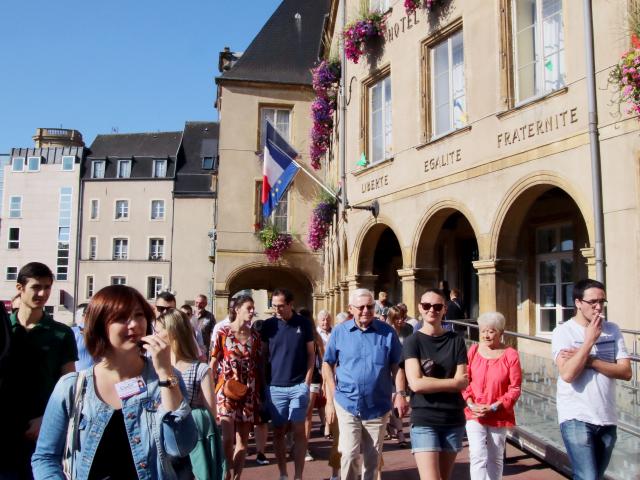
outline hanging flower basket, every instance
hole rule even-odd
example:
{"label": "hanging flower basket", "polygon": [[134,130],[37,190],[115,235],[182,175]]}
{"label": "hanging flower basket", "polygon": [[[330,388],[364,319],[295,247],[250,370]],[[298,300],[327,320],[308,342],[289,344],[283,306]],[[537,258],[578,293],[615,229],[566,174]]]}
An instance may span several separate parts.
{"label": "hanging flower basket", "polygon": [[619,63],[613,67],[609,77],[609,82],[615,86],[619,93],[618,102],[628,104],[627,113],[640,115],[640,47],[635,47],[623,54]]}
{"label": "hanging flower basket", "polygon": [[316,97],[311,106],[313,124],[311,132],[311,144],[310,149],[311,165],[315,170],[319,170],[321,166],[321,159],[329,148],[331,143],[331,134],[333,130],[333,117],[337,104],[337,90],[340,77],[341,67],[339,61],[329,61],[323,60],[317,67],[312,70],[313,78],[313,88],[316,94]]}
{"label": "hanging flower basket", "polygon": [[404,6],[407,14],[411,14],[421,7],[425,8],[429,11],[438,5],[443,0],[404,0]]}
{"label": "hanging flower basket", "polygon": [[307,243],[313,251],[317,251],[323,248],[326,239],[330,230],[334,215],[337,210],[336,200],[326,195],[322,195],[312,213],[310,221]]}
{"label": "hanging flower basket", "polygon": [[348,59],[357,65],[360,58],[365,52],[368,43],[373,40],[384,36],[385,26],[385,18],[380,12],[369,12],[361,18],[353,22],[346,26],[343,35],[345,54]]}
{"label": "hanging flower basket", "polygon": [[271,262],[276,262],[281,258],[285,251],[291,247],[293,240],[291,234],[279,232],[274,225],[268,225],[258,232],[258,235],[268,259]]}

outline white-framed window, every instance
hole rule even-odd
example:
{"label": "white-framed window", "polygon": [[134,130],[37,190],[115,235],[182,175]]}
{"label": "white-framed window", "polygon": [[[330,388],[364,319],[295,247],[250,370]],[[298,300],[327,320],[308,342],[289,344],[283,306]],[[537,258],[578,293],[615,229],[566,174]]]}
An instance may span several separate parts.
{"label": "white-framed window", "polygon": [[110,277],[110,281],[111,285],[126,285],[126,278],[125,276],[115,275],[117,276],[112,276]]}
{"label": "white-framed window", "polygon": [[166,177],[167,171],[167,159],[154,159],[153,162],[153,168],[152,177],[157,178],[162,178]]}
{"label": "white-framed window", "polygon": [[202,158],[202,169],[205,170],[213,170],[216,168],[217,164],[217,157],[209,156],[207,156]]}
{"label": "white-framed window", "polygon": [[71,212],[72,198],[72,187],[61,187],[59,199],[59,223],[58,228],[57,251],[56,276],[56,280],[68,280],[69,267],[70,245]]}
{"label": "white-framed window", "polygon": [[99,219],[99,200],[97,199],[91,199],[90,204],[90,218],[91,220],[95,220]]}
{"label": "white-framed window", "polygon": [[149,260],[164,260],[164,238],[149,238]]}
{"label": "white-framed window", "polygon": [[164,200],[152,200],[151,205],[150,216],[151,220],[160,220],[164,219],[165,213],[165,204]]}
{"label": "white-framed window", "polygon": [[23,172],[25,168],[25,158],[23,157],[13,157],[12,160],[12,171],[15,172]]}
{"label": "white-framed window", "polygon": [[269,120],[284,139],[290,142],[290,131],[291,109],[285,108],[262,107],[260,110],[261,125],[260,134],[260,151],[263,152],[266,140],[265,137],[267,120]]}
{"label": "white-framed window", "polygon": [[124,260],[128,259],[128,238],[113,238],[113,254],[112,256],[113,260]]}
{"label": "white-framed window", "polygon": [[567,321],[572,317],[574,308],[572,296],[574,277],[574,233],[571,224],[560,224],[541,227],[536,230],[536,267],[537,305],[537,334],[550,334],[557,324]]}
{"label": "white-framed window", "polygon": [[430,49],[431,81],[431,101],[432,135],[436,137],[457,129],[463,127],[467,122],[465,91],[464,64],[463,31],[459,30]]}
{"label": "white-framed window", "polygon": [[565,86],[566,75],[564,53],[564,36],[562,0],[512,0],[513,44],[515,80],[516,103],[521,103],[529,99],[544,95]]}
{"label": "white-framed window", "polygon": [[33,156],[35,157],[28,157],[27,162],[27,171],[30,172],[36,172],[40,171],[41,161],[41,157],[37,156]]}
{"label": "white-framed window", "polygon": [[147,299],[155,299],[162,290],[162,277],[157,276],[147,277]]}
{"label": "white-framed window", "polygon": [[22,218],[22,196],[10,196],[9,209],[9,218]]}
{"label": "white-framed window", "polygon": [[390,7],[390,0],[370,0],[370,10],[373,11],[386,12]]}
{"label": "white-framed window", "polygon": [[93,236],[89,236],[88,247],[88,259],[91,260],[96,260],[97,258],[97,237]]}
{"label": "white-framed window", "polygon": [[20,228],[18,227],[10,227],[8,233],[8,248],[11,249],[19,249],[20,247]]}
{"label": "white-framed window", "polygon": [[17,280],[18,272],[18,267],[16,266],[7,266],[6,268],[5,279],[9,281]]}
{"label": "white-framed window", "polygon": [[[272,224],[281,232],[288,232],[288,207],[290,190],[288,190],[281,198],[276,207],[272,212],[268,220]],[[261,200],[262,182],[258,181],[256,184],[256,192],[255,217],[257,221],[257,225],[262,229],[267,223],[266,219],[263,217]]]}
{"label": "white-framed window", "polygon": [[94,295],[94,287],[95,289],[94,280],[94,276],[89,274],[86,278],[85,293],[85,298],[89,299],[90,298]]}
{"label": "white-framed window", "polygon": [[392,104],[391,77],[390,74],[369,87],[368,97],[369,103],[369,161],[371,165],[392,157]]}
{"label": "white-framed window", "polygon": [[128,200],[116,200],[115,205],[115,220],[125,220],[129,218],[129,204]]}
{"label": "white-framed window", "polygon": [[73,171],[75,166],[75,156],[63,156],[62,159],[62,171]]}
{"label": "white-framed window", "polygon": [[117,167],[117,178],[130,178],[131,174],[131,167],[132,163],[131,160],[126,159],[124,160],[118,160]]}
{"label": "white-framed window", "polygon": [[98,179],[104,178],[105,174],[105,168],[106,164],[105,160],[93,160],[91,166],[91,178]]}

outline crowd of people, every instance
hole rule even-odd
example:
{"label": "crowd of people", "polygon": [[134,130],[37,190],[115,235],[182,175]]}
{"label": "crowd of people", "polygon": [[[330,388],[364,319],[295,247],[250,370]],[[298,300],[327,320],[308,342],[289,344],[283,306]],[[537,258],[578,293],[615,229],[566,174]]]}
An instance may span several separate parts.
{"label": "crowd of people", "polygon": [[[487,312],[478,317],[479,341],[471,346],[445,321],[466,317],[458,290],[427,289],[418,302],[419,319],[410,318],[405,304],[392,305],[385,293],[359,289],[350,293],[348,312],[336,316],[335,325],[328,311],[319,311],[315,322],[310,311],[296,308],[292,292],[278,287],[271,296],[272,317],[256,320],[254,299],[244,294],[230,299],[227,317],[217,323],[203,294],[178,309],[175,294],[163,290],[151,305],[135,288],[116,284],[99,290],[88,303],[79,306],[75,325],[71,328],[57,322],[44,310],[55,277],[46,265],[32,261],[17,274],[17,294],[10,317],[0,308],[0,405],[6,414],[0,441],[0,480],[59,478],[88,479],[159,479],[240,480],[253,434],[257,464],[270,463],[265,454],[271,423],[279,480],[289,479],[288,452],[293,456],[293,479],[303,479],[305,461],[314,460],[308,446],[314,411],[319,412],[323,434],[334,441],[329,459],[331,480],[380,479],[384,464],[382,452],[384,438],[396,437],[399,447],[410,447],[421,480],[449,480],[466,434],[469,447],[471,479],[502,479],[506,434],[516,423],[514,407],[521,393],[522,371],[517,350],[502,341],[507,319],[498,312]],[[559,370],[557,391],[560,428],[576,479],[601,479],[606,469],[616,440],[615,380],[631,378],[630,358],[617,325],[604,321],[605,289],[601,283],[589,279],[576,282],[573,293],[576,315],[553,331],[552,353]],[[410,432],[404,432],[403,419],[410,412]]]}

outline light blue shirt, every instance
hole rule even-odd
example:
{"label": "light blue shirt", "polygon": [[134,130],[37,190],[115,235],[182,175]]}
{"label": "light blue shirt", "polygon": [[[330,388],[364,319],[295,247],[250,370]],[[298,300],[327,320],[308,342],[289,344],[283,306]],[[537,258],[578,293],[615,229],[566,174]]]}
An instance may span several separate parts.
{"label": "light blue shirt", "polygon": [[365,420],[381,417],[391,410],[392,380],[391,368],[400,362],[402,348],[396,332],[391,326],[375,318],[365,331],[358,328],[354,320],[347,321],[334,328],[327,344],[324,359],[328,364],[336,366],[336,380],[335,401],[345,410],[353,415]]}

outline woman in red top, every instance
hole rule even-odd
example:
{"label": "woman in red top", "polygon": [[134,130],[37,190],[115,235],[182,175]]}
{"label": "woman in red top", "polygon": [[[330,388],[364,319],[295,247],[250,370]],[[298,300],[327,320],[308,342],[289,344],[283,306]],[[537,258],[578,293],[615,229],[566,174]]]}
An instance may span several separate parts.
{"label": "woman in red top", "polygon": [[465,409],[467,438],[469,442],[470,462],[470,475],[472,480],[497,480],[502,478],[504,450],[507,428],[515,426],[514,406],[521,393],[522,373],[518,354],[516,350],[503,344],[501,340],[505,327],[505,318],[500,312],[488,312],[478,318],[479,332],[479,344],[472,346],[468,351],[468,369],[469,385],[462,393],[467,405]]}

